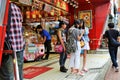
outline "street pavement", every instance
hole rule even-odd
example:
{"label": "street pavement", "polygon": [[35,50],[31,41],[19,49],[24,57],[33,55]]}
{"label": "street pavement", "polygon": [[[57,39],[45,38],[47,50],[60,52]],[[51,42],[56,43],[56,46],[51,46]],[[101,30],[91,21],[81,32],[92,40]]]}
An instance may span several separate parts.
{"label": "street pavement", "polygon": [[[26,80],[104,80],[104,77],[106,73],[106,70],[107,72],[110,64],[110,59],[109,54],[107,49],[100,49],[94,52],[94,53],[92,52],[88,54],[87,55],[87,67],[89,71],[85,73],[85,75],[84,76],[76,75],[70,73],[69,62],[69,57],[66,62],[66,67],[68,68],[68,72],[67,73],[63,73],[59,71],[59,55],[57,54],[52,54],[50,55],[50,59],[48,60],[44,60],[35,62],[27,63],[24,64],[24,68],[31,66],[37,66],[35,67],[45,66],[52,67],[53,69],[42,74],[31,79],[23,79]],[[80,65],[82,68],[82,56],[81,59],[81,65]],[[109,80],[111,80],[110,78]]]}
{"label": "street pavement", "polygon": [[[120,70],[119,72],[115,72],[114,68],[112,68],[112,64],[111,62],[107,73],[105,77],[105,80],[120,80]],[[119,47],[118,54],[118,63],[120,66],[120,49]]]}

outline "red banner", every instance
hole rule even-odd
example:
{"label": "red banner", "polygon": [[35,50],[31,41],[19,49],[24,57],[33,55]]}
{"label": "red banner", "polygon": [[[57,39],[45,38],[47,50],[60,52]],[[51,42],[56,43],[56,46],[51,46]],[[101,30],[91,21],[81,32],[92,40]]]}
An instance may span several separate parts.
{"label": "red banner", "polygon": [[[6,32],[6,27],[8,16],[8,10],[9,4],[9,0],[0,0],[0,66],[1,64],[2,58],[3,48],[4,44],[4,40]],[[1,3],[2,3],[2,4],[1,5]]]}

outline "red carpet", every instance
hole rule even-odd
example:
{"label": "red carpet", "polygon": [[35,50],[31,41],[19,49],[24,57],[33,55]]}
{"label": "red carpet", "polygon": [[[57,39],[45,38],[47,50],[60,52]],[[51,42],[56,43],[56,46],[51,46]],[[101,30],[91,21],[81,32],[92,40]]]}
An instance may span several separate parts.
{"label": "red carpet", "polygon": [[24,78],[30,79],[39,75],[46,72],[47,71],[52,69],[53,68],[42,66],[44,67],[28,67],[24,69],[23,70]]}

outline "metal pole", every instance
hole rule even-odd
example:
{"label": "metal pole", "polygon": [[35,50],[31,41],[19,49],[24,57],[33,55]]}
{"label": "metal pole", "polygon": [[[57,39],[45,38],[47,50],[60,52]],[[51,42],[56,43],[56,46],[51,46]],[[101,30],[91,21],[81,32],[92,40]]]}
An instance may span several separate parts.
{"label": "metal pole", "polygon": [[13,60],[14,70],[15,80],[20,80],[19,75],[18,63],[17,60],[16,51],[14,51],[13,55],[14,53]]}

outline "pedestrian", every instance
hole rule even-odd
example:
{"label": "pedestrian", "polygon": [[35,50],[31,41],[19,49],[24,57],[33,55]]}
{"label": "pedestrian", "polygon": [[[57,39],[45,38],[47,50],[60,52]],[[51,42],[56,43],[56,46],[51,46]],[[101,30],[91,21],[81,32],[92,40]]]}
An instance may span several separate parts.
{"label": "pedestrian", "polygon": [[82,76],[85,74],[81,71],[80,70],[80,51],[81,53],[80,39],[82,38],[84,31],[81,31],[77,28],[79,28],[80,21],[79,20],[75,20],[74,25],[67,31],[73,30],[72,33],[75,40],[74,41],[75,43],[73,44],[77,44],[76,48],[77,47],[75,52],[70,54],[70,63],[71,73],[73,74],[77,74]]}
{"label": "pedestrian", "polygon": [[45,47],[46,50],[45,55],[46,53],[45,58],[42,59],[44,60],[48,60],[49,58],[49,56],[51,48],[51,36],[47,30],[43,29],[44,28],[40,25],[38,25],[36,29],[36,32],[40,35],[41,35],[43,39],[42,43],[46,46]]}
{"label": "pedestrian", "polygon": [[113,46],[110,41],[111,37],[115,39],[116,41],[117,39],[120,35],[118,30],[114,29],[114,23],[109,23],[108,26],[109,30],[105,31],[104,37],[105,37],[108,42],[108,46],[109,52],[111,59],[112,63],[112,67],[116,68],[115,69],[115,72],[118,72],[119,70],[118,64],[117,61],[117,56],[118,46]]}
{"label": "pedestrian", "polygon": [[85,44],[83,48],[82,47],[81,56],[83,56],[83,60],[82,71],[87,72],[88,70],[86,67],[86,59],[87,61],[86,57],[87,59],[87,54],[88,50],[90,50],[89,42],[90,40],[88,34],[89,34],[89,30],[88,27],[85,26],[85,21],[82,19],[80,19],[80,28],[79,26],[80,30],[84,30],[84,32],[83,36]]}
{"label": "pedestrian", "polygon": [[[13,3],[10,3],[10,12],[9,12],[10,14],[8,18],[10,19],[8,21],[9,25],[7,25],[7,30],[9,27],[9,32],[7,32],[6,37],[9,37],[8,41],[12,44],[11,45],[13,52],[16,52],[18,65],[19,74],[19,78],[21,78],[18,80],[23,80],[23,64],[24,60],[23,55],[25,44],[23,36],[23,32],[22,29],[23,31],[22,23],[23,19],[21,11],[19,7]],[[13,64],[12,55],[5,53],[3,53],[2,58],[2,63],[0,67],[0,80],[14,80],[14,73]]]}
{"label": "pedestrian", "polygon": [[67,72],[68,70],[67,68],[66,70],[65,64],[67,57],[65,45],[66,39],[65,30],[67,25],[64,21],[60,21],[58,30],[57,31],[57,35],[58,39],[57,44],[61,44],[63,48],[63,50],[60,54],[59,52],[60,56],[59,60],[60,70],[62,72]]}

